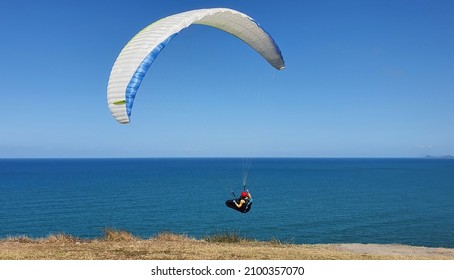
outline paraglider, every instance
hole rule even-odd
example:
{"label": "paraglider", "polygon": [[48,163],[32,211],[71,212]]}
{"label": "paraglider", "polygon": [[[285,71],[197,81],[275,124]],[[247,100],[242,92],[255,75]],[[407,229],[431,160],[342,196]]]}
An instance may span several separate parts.
{"label": "paraglider", "polygon": [[246,190],[242,192],[240,197],[232,200],[227,200],[225,203],[227,206],[240,212],[245,213],[249,212],[251,210],[252,204],[252,196],[248,190]]}
{"label": "paraglider", "polygon": [[[138,33],[127,43],[118,56],[111,70],[107,90],[107,100],[110,111],[118,122],[124,124],[129,123],[135,97],[145,75],[163,48],[182,30],[193,24],[207,25],[229,33],[246,43],[262,56],[269,64],[278,70],[284,69],[285,65],[281,52],[274,40],[256,21],[247,15],[231,9],[223,8],[213,8],[188,11],[163,18],[151,24]],[[249,192],[245,190],[247,173],[242,182],[244,189],[241,197],[226,201],[226,205],[243,213],[249,212],[252,205],[252,197]]]}
{"label": "paraglider", "polygon": [[251,162],[248,160],[243,162],[242,178],[243,184],[243,190],[239,198],[236,197],[234,192],[232,190],[232,194],[234,197],[234,199],[227,200],[225,203],[227,207],[231,208],[238,211],[242,213],[246,213],[250,211],[252,206],[252,196],[248,189],[246,188],[249,172],[251,166]]}
{"label": "paraglider", "polygon": [[121,51],[114,64],[110,74],[107,92],[108,107],[117,121],[123,124],[129,123],[135,96],[146,73],[163,48],[183,29],[188,27],[192,24],[200,24],[210,26],[227,32],[247,43],[275,68],[279,70],[284,69],[285,65],[281,52],[273,39],[255,20],[243,13],[228,8],[213,8],[188,11],[163,18],[146,27],[132,38]]}

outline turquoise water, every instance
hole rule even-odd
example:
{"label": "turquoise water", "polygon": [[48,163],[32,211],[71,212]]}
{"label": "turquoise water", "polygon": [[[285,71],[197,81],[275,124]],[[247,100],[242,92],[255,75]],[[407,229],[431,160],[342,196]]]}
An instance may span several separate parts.
{"label": "turquoise water", "polygon": [[248,179],[248,185],[254,199],[253,209],[246,215],[225,207],[224,202],[232,197],[232,191],[238,194],[242,191],[242,176],[245,159],[213,159],[0,159],[0,237],[23,235],[38,237],[61,232],[85,238],[102,236],[104,228],[124,229],[145,238],[163,231],[171,231],[197,237],[218,233],[238,233],[243,236],[263,240],[275,239],[296,243],[392,243],[436,247],[454,247],[454,160],[422,159],[247,159],[251,164]]}

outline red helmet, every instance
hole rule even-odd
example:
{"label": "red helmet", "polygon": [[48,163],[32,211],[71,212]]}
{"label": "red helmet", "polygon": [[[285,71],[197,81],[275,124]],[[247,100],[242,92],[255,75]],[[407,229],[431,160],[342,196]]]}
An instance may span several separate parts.
{"label": "red helmet", "polygon": [[247,197],[248,196],[248,192],[243,191],[241,194],[241,197]]}

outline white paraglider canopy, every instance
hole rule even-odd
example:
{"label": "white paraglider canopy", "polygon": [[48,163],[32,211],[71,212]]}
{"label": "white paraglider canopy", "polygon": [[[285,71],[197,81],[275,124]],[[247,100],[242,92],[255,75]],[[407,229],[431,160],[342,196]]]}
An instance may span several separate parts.
{"label": "white paraglider canopy", "polygon": [[112,114],[119,123],[129,123],[132,108],[135,96],[144,76],[155,59],[172,38],[178,34],[181,30],[193,24],[199,24],[211,26],[227,32],[237,37],[249,45],[265,58],[272,66],[279,70],[284,69],[285,65],[280,50],[272,38],[258,23],[248,16],[235,10],[223,8],[194,10],[177,14],[163,18],[146,27],[132,38],[121,51],[115,62],[110,75],[107,92],[108,105]]}

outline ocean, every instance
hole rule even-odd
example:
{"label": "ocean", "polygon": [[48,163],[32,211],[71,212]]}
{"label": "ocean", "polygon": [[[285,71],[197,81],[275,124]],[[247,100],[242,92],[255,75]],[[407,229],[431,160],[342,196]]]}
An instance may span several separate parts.
{"label": "ocean", "polygon": [[[63,233],[83,238],[101,237],[105,228],[124,230],[146,239],[162,232],[174,232],[198,238],[215,234],[233,233],[248,238],[294,243],[298,244],[357,243],[401,244],[419,246],[454,248],[454,159],[313,159],[281,158],[165,158],[161,159],[0,159],[0,238],[15,236],[45,237],[50,234]],[[232,192],[238,195],[243,189],[243,176],[248,171],[247,186],[253,197],[252,210],[245,215],[225,206],[225,200],[234,198]]]}

